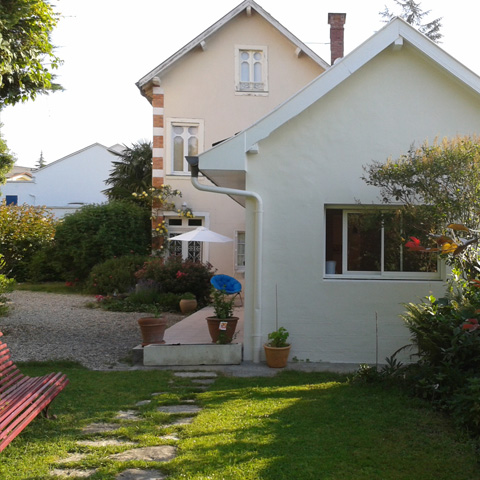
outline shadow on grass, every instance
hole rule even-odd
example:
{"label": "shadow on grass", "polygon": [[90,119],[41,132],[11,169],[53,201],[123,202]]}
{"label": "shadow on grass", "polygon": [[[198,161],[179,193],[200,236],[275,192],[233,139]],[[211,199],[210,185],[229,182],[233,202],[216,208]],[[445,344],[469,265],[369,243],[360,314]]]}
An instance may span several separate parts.
{"label": "shadow on grass", "polygon": [[420,402],[408,398],[396,391],[372,386],[358,386],[349,384],[344,377],[332,374],[305,374],[286,372],[278,377],[258,380],[254,386],[251,379],[219,379],[211,390],[202,396],[207,407],[194,424],[188,428],[188,436],[182,444],[182,454],[173,464],[173,477],[225,479],[257,479],[368,480],[379,479],[466,480],[479,479],[478,466],[471,451],[466,455],[466,444],[456,441],[456,435],[444,419],[426,409]]}

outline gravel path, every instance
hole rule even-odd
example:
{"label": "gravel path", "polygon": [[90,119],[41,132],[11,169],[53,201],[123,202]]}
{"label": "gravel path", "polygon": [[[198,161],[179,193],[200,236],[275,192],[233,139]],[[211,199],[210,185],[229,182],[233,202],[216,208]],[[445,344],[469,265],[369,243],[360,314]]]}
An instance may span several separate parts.
{"label": "gravel path", "polygon": [[[0,317],[0,328],[9,347],[14,361],[41,361],[59,359],[76,360],[87,368],[99,370],[125,368],[127,360],[131,355],[132,348],[142,342],[137,319],[149,314],[141,313],[109,312],[98,309],[87,308],[86,303],[92,301],[92,297],[24,291],[15,291],[7,296],[12,305],[10,313],[7,317]],[[169,326],[184,318],[178,314],[167,314]]]}

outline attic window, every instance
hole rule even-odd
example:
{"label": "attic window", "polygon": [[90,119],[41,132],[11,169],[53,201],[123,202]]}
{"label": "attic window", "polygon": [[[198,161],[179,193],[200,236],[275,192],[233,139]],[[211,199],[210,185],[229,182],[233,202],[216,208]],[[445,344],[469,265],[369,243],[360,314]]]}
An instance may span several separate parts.
{"label": "attic window", "polygon": [[237,46],[235,51],[236,91],[239,94],[255,94],[266,95],[268,91],[267,66],[267,48],[263,46]]}

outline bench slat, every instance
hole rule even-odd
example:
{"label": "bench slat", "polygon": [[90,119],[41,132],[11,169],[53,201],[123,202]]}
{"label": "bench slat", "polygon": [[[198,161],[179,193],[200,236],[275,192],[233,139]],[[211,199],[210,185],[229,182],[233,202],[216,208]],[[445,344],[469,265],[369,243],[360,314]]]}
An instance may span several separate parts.
{"label": "bench slat", "polygon": [[[51,373],[41,377],[29,377],[22,374],[10,358],[10,352],[7,345],[0,338],[0,452],[4,450],[9,443],[21,433],[36,416],[45,411],[58,394],[70,383],[65,374],[60,373]],[[1,331],[0,336],[4,336]]]}

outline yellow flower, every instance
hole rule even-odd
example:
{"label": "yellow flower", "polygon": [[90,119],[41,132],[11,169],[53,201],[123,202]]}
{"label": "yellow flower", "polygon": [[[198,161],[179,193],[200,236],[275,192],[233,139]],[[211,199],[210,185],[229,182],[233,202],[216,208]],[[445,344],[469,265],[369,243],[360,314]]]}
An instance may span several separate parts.
{"label": "yellow flower", "polygon": [[451,243],[444,243],[441,248],[442,248],[442,253],[454,253],[455,251],[458,247],[458,245],[453,242]]}

